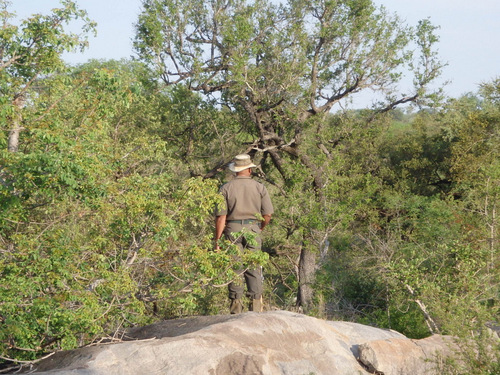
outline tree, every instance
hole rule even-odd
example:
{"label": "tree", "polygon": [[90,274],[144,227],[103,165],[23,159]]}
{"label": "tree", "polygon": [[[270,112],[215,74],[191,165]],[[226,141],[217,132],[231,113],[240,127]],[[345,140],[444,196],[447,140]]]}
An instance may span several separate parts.
{"label": "tree", "polygon": [[[3,360],[32,360],[41,354],[63,348],[72,348],[90,340],[115,326],[116,316],[124,314],[132,320],[142,319],[140,313],[144,306],[129,292],[136,286],[129,271],[120,266],[119,252],[113,253],[125,239],[112,231],[123,232],[124,228],[112,223],[120,221],[117,217],[131,206],[138,206],[146,199],[136,193],[134,202],[122,202],[131,196],[122,193],[118,200],[123,209],[110,210],[110,202],[101,200],[112,193],[109,182],[124,169],[130,158],[116,156],[110,123],[134,99],[128,86],[124,86],[111,70],[96,69],[73,74],[56,74],[37,80],[38,95],[32,97],[24,121],[29,130],[25,132],[22,152],[0,151],[0,159],[10,183],[0,185],[0,238],[2,249],[0,260],[0,273],[2,281],[0,343]],[[103,239],[105,229],[112,232],[108,235],[109,241]],[[136,178],[131,186],[141,185]],[[127,155],[128,149],[117,147]],[[150,222],[143,219],[143,223],[146,227]],[[142,156],[149,153],[142,150]]]}
{"label": "tree", "polygon": [[[22,110],[31,99],[29,93],[35,88],[37,79],[64,68],[64,63],[61,57],[63,52],[79,49],[83,51],[87,45],[85,34],[94,30],[96,24],[87,17],[87,12],[78,8],[75,2],[68,0],[61,1],[62,8],[55,8],[50,15],[35,14],[26,20],[22,20],[19,27],[8,22],[14,16],[8,12],[9,1],[1,0],[0,5],[2,9],[0,14],[2,27],[0,31],[0,90],[2,97],[0,101],[0,114],[3,125],[9,131],[8,144],[8,150],[12,152],[18,151],[20,133],[24,129],[22,123]],[[79,19],[83,21],[82,30],[84,36],[66,32],[64,28],[70,21]]]}
{"label": "tree", "polygon": [[[320,138],[304,143],[304,131],[317,128],[319,133],[325,123],[324,116],[337,104],[364,90],[374,90],[386,93],[386,99],[365,119],[368,125],[375,114],[388,111],[400,104],[410,102],[424,103],[435,98],[436,94],[427,92],[428,84],[437,78],[442,67],[433,49],[438,39],[434,33],[436,28],[425,19],[415,28],[407,27],[397,16],[389,15],[384,8],[378,9],[368,0],[311,1],[293,0],[278,5],[268,1],[218,0],[209,1],[143,0],[144,9],[139,18],[135,46],[142,59],[154,69],[167,86],[182,84],[189,89],[214,97],[233,111],[240,113],[244,124],[254,140],[242,150],[261,158],[264,169],[272,165],[279,173],[277,177],[282,192],[293,191],[294,169],[302,170],[301,194],[310,195],[321,209],[328,207],[323,190],[326,183],[324,166],[337,142]],[[298,303],[306,309],[312,302],[311,282],[315,271],[317,247],[306,229],[301,243],[299,295]],[[395,87],[406,68],[414,73],[414,92],[398,94]],[[335,222],[320,229],[326,234],[337,226]],[[311,147],[320,150],[319,155],[312,152]],[[412,45],[419,51],[414,57]]]}

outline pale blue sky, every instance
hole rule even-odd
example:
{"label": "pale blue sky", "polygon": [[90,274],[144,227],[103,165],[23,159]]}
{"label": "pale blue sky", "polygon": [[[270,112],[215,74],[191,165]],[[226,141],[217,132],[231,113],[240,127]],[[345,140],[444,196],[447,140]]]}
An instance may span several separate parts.
{"label": "pale blue sky", "polygon": [[[500,0],[374,0],[375,4],[384,6],[391,12],[396,12],[411,25],[415,25],[420,19],[429,18],[433,24],[441,26],[439,32],[440,37],[439,50],[441,59],[450,63],[444,70],[442,81],[452,81],[445,89],[448,95],[455,97],[467,92],[476,92],[479,83],[492,80],[500,75]],[[90,39],[90,48],[83,54],[68,54],[65,59],[70,63],[82,63],[92,58],[103,59],[114,59],[127,58],[133,55],[132,44],[134,33],[134,24],[140,11],[141,0],[76,0],[80,7],[87,10],[90,17],[98,23],[98,37]],[[46,13],[51,9],[59,6],[59,0],[12,0],[11,10],[17,13],[18,17],[23,18],[33,13]]]}

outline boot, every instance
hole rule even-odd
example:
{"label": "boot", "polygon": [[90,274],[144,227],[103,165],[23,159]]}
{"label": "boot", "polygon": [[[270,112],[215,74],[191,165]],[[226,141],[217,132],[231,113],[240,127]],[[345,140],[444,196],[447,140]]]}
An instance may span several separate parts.
{"label": "boot", "polygon": [[243,307],[243,306],[240,299],[231,299],[230,308],[230,314],[238,314],[242,313]]}
{"label": "boot", "polygon": [[258,298],[260,299],[252,299],[252,302],[250,302],[249,309],[249,311],[259,312],[259,313],[263,311],[263,308],[262,297]]}

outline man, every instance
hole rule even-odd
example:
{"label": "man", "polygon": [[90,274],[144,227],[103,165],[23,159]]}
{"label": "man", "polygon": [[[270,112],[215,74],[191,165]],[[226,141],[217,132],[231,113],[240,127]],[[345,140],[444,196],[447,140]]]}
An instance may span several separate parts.
{"label": "man", "polygon": [[[274,210],[268,192],[265,186],[251,178],[252,168],[256,167],[248,154],[240,154],[235,157],[234,161],[228,166],[229,170],[236,173],[236,177],[221,187],[220,192],[224,198],[224,203],[216,212],[215,224],[216,228],[215,235],[216,249],[219,249],[218,240],[223,236],[237,244],[240,250],[260,251],[262,243],[261,232],[270,221]],[[232,282],[228,285],[230,304],[230,314],[242,313],[243,307],[241,300],[244,292],[243,277],[247,287],[247,295],[251,300],[249,311],[262,312],[262,298],[263,288],[261,268],[251,270],[245,270],[238,280]],[[255,236],[256,245],[251,243],[243,236],[235,238],[230,234],[245,230],[253,232]]]}

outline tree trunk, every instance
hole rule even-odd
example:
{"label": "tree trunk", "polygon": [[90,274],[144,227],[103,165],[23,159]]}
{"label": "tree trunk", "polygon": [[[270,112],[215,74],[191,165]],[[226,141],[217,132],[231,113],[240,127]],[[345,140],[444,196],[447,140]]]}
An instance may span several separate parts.
{"label": "tree trunk", "polygon": [[313,285],[315,277],[316,265],[316,253],[303,244],[301,250],[298,268],[299,284],[297,298],[297,307],[301,307],[306,314],[312,306],[313,294]]}
{"label": "tree trunk", "polygon": [[19,141],[20,133],[23,129],[21,125],[21,110],[24,105],[24,98],[19,95],[14,99],[13,103],[14,109],[14,113],[12,119],[13,122],[12,127],[9,133],[8,142],[8,152],[17,152],[19,148]]}
{"label": "tree trunk", "polygon": [[13,128],[10,130],[8,140],[8,151],[11,152],[17,152],[19,147],[19,137],[21,129],[20,124],[19,126],[19,121],[15,120],[14,123]]}

